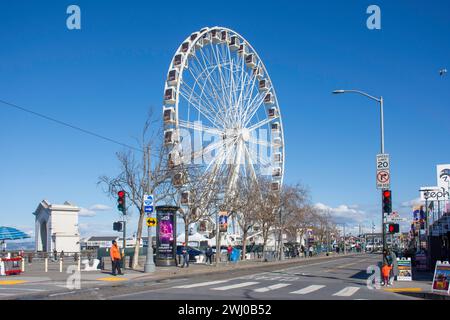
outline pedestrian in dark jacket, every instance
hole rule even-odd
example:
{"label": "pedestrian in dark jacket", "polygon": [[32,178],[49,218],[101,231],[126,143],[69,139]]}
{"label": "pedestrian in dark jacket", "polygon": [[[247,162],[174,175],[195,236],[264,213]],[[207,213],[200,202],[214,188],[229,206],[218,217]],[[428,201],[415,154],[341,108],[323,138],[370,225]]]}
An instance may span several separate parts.
{"label": "pedestrian in dark jacket", "polygon": [[181,250],[182,254],[183,260],[182,268],[184,268],[184,266],[189,267],[189,256],[188,249],[185,242],[183,242],[183,245]]}
{"label": "pedestrian in dark jacket", "polygon": [[213,251],[211,247],[211,246],[208,245],[208,246],[205,253],[206,257],[206,264],[208,264],[208,260],[211,265],[212,263],[212,261]]}

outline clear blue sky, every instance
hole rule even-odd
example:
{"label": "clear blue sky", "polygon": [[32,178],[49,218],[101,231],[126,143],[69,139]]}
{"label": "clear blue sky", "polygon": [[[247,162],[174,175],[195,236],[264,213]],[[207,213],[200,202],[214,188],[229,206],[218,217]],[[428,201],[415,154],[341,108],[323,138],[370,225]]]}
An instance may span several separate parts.
{"label": "clear blue sky", "polygon": [[[448,142],[450,135],[450,76],[440,78],[438,72],[441,67],[450,68],[450,5],[448,1],[286,1],[263,3],[259,1],[229,1],[213,4],[209,1],[127,1],[26,1],[0,2],[0,98],[130,144],[134,143],[133,137],[138,135],[149,106],[160,110],[167,68],[175,50],[188,34],[205,26],[226,26],[242,34],[254,47],[264,61],[276,88],[283,118],[286,144],[286,183],[302,182],[310,188],[313,201],[334,208],[341,206],[341,212],[350,216],[360,215],[367,229],[373,216],[378,224],[380,194],[375,188],[375,156],[379,151],[379,111],[375,102],[356,95],[331,95],[333,89],[360,89],[385,98],[386,152],[390,153],[394,206],[399,210],[402,203],[418,197],[418,187],[436,184],[435,164],[450,162]],[[115,153],[120,147],[0,105],[0,191],[1,197],[0,224],[18,226],[27,230],[34,229],[34,218],[31,214],[43,198],[57,204],[69,200],[87,209],[97,204],[115,207],[115,201],[108,198],[96,184],[100,174],[115,175],[118,169]],[[84,233],[112,233],[111,222],[118,216],[114,208],[79,219]],[[66,28],[66,7],[71,4],[80,5],[82,14],[82,30],[70,31]],[[372,3],[381,7],[381,30],[368,30],[366,9]]]}

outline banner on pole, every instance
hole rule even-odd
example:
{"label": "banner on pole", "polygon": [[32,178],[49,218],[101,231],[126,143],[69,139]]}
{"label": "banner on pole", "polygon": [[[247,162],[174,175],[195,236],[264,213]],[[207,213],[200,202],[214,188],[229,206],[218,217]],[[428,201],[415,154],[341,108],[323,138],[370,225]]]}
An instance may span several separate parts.
{"label": "banner on pole", "polygon": [[219,231],[222,232],[227,232],[228,222],[228,213],[225,211],[220,211],[219,214]]}

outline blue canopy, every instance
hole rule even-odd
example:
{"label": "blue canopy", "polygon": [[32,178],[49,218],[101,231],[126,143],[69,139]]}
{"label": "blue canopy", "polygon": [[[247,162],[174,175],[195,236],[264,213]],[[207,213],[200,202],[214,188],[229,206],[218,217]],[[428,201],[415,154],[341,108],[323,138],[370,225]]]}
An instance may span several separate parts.
{"label": "blue canopy", "polygon": [[30,236],[23,232],[17,229],[10,227],[8,227],[0,226],[0,241],[7,240],[16,240],[21,239],[30,238]]}

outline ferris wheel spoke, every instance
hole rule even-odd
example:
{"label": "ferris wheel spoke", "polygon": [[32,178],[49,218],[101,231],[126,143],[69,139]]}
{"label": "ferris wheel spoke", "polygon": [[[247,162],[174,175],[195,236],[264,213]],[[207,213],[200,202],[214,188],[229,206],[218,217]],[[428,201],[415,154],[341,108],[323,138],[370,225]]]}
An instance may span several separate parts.
{"label": "ferris wheel spoke", "polygon": [[196,131],[204,132],[216,135],[220,135],[224,134],[224,131],[219,129],[206,126],[201,123],[191,122],[183,120],[179,120],[179,123],[180,127],[186,128],[188,129],[192,129]]}
{"label": "ferris wheel spoke", "polygon": [[246,144],[244,144],[245,149],[245,153],[247,161],[247,165],[250,170],[250,171],[255,182],[257,182],[257,177],[255,169],[253,165],[253,160],[250,154],[250,152]]}
{"label": "ferris wheel spoke", "polygon": [[271,167],[272,165],[271,163],[267,161],[264,157],[258,157],[255,150],[251,150],[250,148],[249,153],[253,159],[254,163],[260,162],[260,166],[267,167]]}
{"label": "ferris wheel spoke", "polygon": [[244,126],[247,126],[250,121],[252,120],[254,115],[256,114],[260,107],[264,105],[265,94],[261,94],[255,98],[259,98],[258,99],[249,105],[248,111],[245,115],[245,119]]}
{"label": "ferris wheel spoke", "polygon": [[[219,72],[219,74],[222,90],[224,101],[226,101],[230,106],[231,104],[231,98],[228,93],[228,92],[230,88],[227,84],[224,73],[222,70],[223,68],[223,62],[226,62],[221,60],[221,58],[218,47],[216,45],[212,50],[214,56],[216,60]],[[225,108],[224,111],[226,110]]]}
{"label": "ferris wheel spoke", "polygon": [[249,139],[249,143],[257,144],[258,145],[267,147],[271,147],[274,145],[269,142],[264,140],[253,139],[251,138]]}
{"label": "ferris wheel spoke", "polygon": [[[218,96],[217,92],[213,93],[211,90],[205,83],[203,85],[199,80],[201,76],[203,80],[207,80],[210,76],[204,76],[205,71],[201,71],[199,75],[195,75],[192,69],[192,67],[189,71],[194,79],[195,82],[192,88],[190,86],[186,84],[191,90],[191,91],[196,93],[197,98],[203,101],[202,96],[203,98],[203,93],[205,93],[205,100],[208,101],[208,102],[203,105],[208,108],[210,113],[215,116],[221,118],[222,122],[224,120],[219,116],[220,112],[220,108],[215,106],[213,102],[212,104],[209,100],[214,100]],[[201,92],[202,94],[198,94],[194,89],[197,84],[199,88],[200,86]],[[208,94],[209,98],[206,97],[206,94]],[[214,88],[211,89],[214,90]],[[211,72],[213,71],[208,71]]]}
{"label": "ferris wheel spoke", "polygon": [[185,93],[183,89],[180,92],[181,97],[182,97],[187,101],[189,105],[191,105],[210,122],[218,128],[216,121],[214,120],[214,116],[210,114],[209,110],[205,110],[205,108],[202,108],[202,100],[200,100],[192,96],[192,93],[186,92]]}
{"label": "ferris wheel spoke", "polygon": [[[211,86],[211,88],[217,96],[218,100],[220,96],[221,107],[222,110],[226,110],[226,103],[223,96],[223,91],[222,94],[218,94],[221,92],[221,87],[217,84],[215,79],[211,77],[207,77],[207,79]],[[216,66],[213,66],[203,51],[202,49],[200,52],[201,53],[203,64],[200,60],[196,55],[195,58],[198,62],[203,70],[205,70],[209,69],[213,67],[216,68]],[[219,109],[215,110],[219,112]]]}
{"label": "ferris wheel spoke", "polygon": [[[244,100],[248,100],[248,101],[245,105],[241,113],[240,112],[241,117],[240,118],[241,124],[243,124],[244,115],[246,110],[248,110],[248,108],[251,103],[251,98],[253,94],[257,77],[254,75],[252,75],[249,80],[249,86],[247,86],[247,88],[246,92],[244,96]],[[257,68],[259,67],[260,63],[258,62]],[[258,95],[258,91],[257,94],[255,95]]]}
{"label": "ferris wheel spoke", "polygon": [[276,116],[272,118],[268,118],[257,123],[248,128],[248,129],[250,132],[256,129],[260,128],[260,127],[265,125],[268,124],[274,120],[278,118],[278,116]]}
{"label": "ferris wheel spoke", "polygon": [[239,89],[239,95],[238,100],[235,106],[235,120],[237,123],[240,113],[241,115],[242,110],[243,98],[243,92],[244,94],[246,80],[248,76],[248,75],[247,71],[246,73],[244,68],[245,66],[245,62],[243,58],[242,59],[238,59],[240,63],[241,67],[241,71],[238,84],[239,83],[240,84]]}
{"label": "ferris wheel spoke", "polygon": [[208,153],[213,151],[214,150],[222,147],[223,143],[222,141],[217,141],[212,143],[211,143],[206,146],[205,147],[193,152],[192,151],[191,158],[192,160],[199,159],[197,158],[203,157]]}

